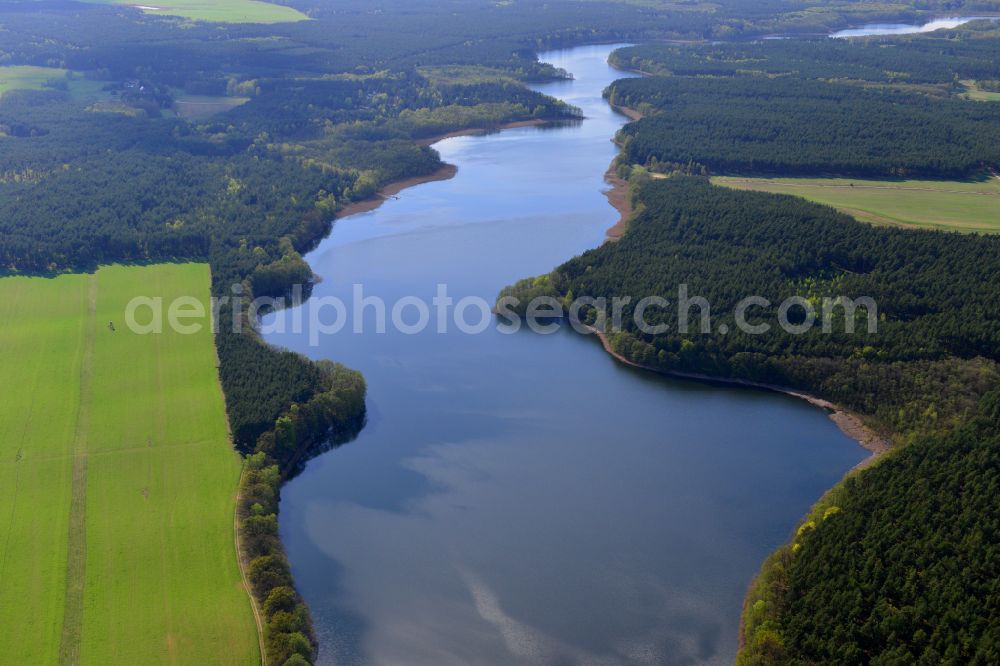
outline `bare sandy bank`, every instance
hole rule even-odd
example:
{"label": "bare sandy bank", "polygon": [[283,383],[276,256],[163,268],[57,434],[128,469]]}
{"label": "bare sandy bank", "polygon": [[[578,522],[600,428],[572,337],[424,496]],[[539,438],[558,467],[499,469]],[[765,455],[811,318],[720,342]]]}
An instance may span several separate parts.
{"label": "bare sandy bank", "polygon": [[620,216],[618,221],[606,231],[606,240],[611,241],[616,241],[622,236],[633,213],[633,209],[629,196],[629,183],[618,176],[615,170],[615,162],[613,162],[605,174],[605,182],[612,186],[603,193],[610,203],[618,212]]}
{"label": "bare sandy bank", "polygon": [[635,109],[630,107],[617,105],[613,104],[609,104],[614,110],[624,115],[625,115],[633,121],[637,121],[642,119],[644,115]]}

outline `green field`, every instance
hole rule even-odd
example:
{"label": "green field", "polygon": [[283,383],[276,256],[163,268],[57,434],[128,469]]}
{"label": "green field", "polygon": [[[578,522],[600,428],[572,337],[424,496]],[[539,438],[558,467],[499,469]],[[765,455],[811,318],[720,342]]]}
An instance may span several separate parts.
{"label": "green field", "polygon": [[963,81],[962,83],[966,88],[966,92],[962,93],[962,96],[968,99],[976,101],[993,102],[1000,101],[1000,92],[994,92],[986,90],[982,90],[974,81]]}
{"label": "green field", "polygon": [[45,87],[45,83],[51,80],[61,80],[66,78],[68,70],[57,68],[17,65],[19,66],[0,66],[0,95],[10,90],[21,89],[41,90]]}
{"label": "green field", "polygon": [[242,587],[234,544],[234,512],[240,462],[230,443],[210,328],[193,335],[174,333],[139,335],[126,329],[123,313],[127,302],[136,295],[173,297],[190,294],[208,302],[209,271],[205,264],[102,268],[94,275],[65,275],[53,278],[0,278],[0,341],[5,357],[0,424],[0,662],[14,664],[54,664],[259,663],[257,636],[248,596]]}
{"label": "green field", "polygon": [[970,100],[988,102],[995,102],[1000,101],[1000,92],[983,91],[983,90],[976,89],[967,91],[963,96]]}
{"label": "green field", "polygon": [[161,2],[154,0],[87,0],[96,3],[125,5],[137,7],[150,14],[169,16],[178,16],[195,20],[215,22],[244,23],[267,23],[290,22],[305,20],[309,18],[294,8],[253,0],[168,0]]}
{"label": "green field", "polygon": [[730,187],[796,195],[815,202],[832,206],[861,220],[877,224],[912,227],[921,227],[971,232],[1000,233],[1000,178],[990,177],[967,181],[877,181],[854,179],[831,179],[714,177],[712,182]]}
{"label": "green field", "polygon": [[57,68],[18,65],[20,66],[0,66],[0,96],[10,90],[20,89],[41,90],[46,88],[46,82],[57,81],[65,82],[67,91],[73,99],[84,100],[109,96],[102,89],[106,82],[80,78],[75,76],[71,76],[69,70]]}

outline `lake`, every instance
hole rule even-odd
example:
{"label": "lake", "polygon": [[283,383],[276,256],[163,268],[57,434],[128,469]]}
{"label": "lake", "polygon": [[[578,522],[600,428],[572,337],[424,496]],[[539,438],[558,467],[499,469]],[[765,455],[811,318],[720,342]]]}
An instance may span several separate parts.
{"label": "lake", "polygon": [[955,17],[941,18],[922,25],[902,24],[869,24],[856,28],[839,31],[831,34],[832,38],[841,38],[886,35],[902,35],[932,32],[938,30],[955,28],[975,20],[987,18],[996,19],[989,17],[967,16],[969,17]]}
{"label": "lake", "polygon": [[[309,345],[309,331],[266,335],[268,341],[320,358],[331,358],[363,371],[369,386],[369,423],[356,441],[316,458],[282,492],[281,531],[298,585],[313,611],[324,664],[725,664],[735,657],[741,603],[748,584],[767,554],[786,540],[809,506],[867,454],[817,409],[788,396],[666,379],[617,364],[594,338],[561,329],[552,335],[487,329],[483,334],[376,331],[372,309],[364,335],[345,330]],[[500,288],[522,277],[540,274],[600,242],[618,216],[602,194],[604,172],[617,151],[609,139],[626,120],[602,101],[602,90],[621,74],[605,64],[612,44],[543,53],[541,58],[574,73],[575,79],[535,87],[584,109],[585,122],[554,128],[523,127],[489,135],[450,138],[435,145],[445,160],[459,167],[456,178],[413,187],[375,211],[338,220],[331,235],[306,258],[322,278],[313,295],[351,300],[354,284],[391,303],[412,295],[429,300],[444,283],[453,299],[476,295],[491,301]],[[290,320],[294,311],[266,317],[266,327]]]}

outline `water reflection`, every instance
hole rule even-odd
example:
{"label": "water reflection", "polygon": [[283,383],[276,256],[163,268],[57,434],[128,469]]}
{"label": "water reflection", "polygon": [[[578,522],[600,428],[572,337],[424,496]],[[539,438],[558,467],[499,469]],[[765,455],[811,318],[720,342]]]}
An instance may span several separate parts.
{"label": "water reflection", "polygon": [[[784,540],[811,503],[864,455],[820,411],[783,396],[666,380],[616,364],[594,340],[566,330],[544,337],[525,330],[508,336],[491,329],[480,335],[339,334],[310,349],[307,334],[269,336],[269,341],[361,369],[370,387],[369,424],[354,443],[315,459],[283,492],[281,526],[298,585],[313,610],[325,664],[635,664],[732,663],[742,594],[766,554]],[[349,298],[353,282],[390,303],[407,294],[430,298],[441,281],[457,299],[469,294],[489,298],[517,278],[540,273],[599,243],[617,216],[602,195],[604,171],[616,152],[610,138],[626,119],[607,108],[600,93],[618,74],[604,64],[612,45],[545,54],[545,59],[574,73],[577,79],[538,87],[584,109],[587,121],[545,132],[528,126],[485,137],[457,137],[437,145],[446,160],[459,166],[458,177],[408,190],[376,211],[339,221],[332,235],[307,259],[324,278],[314,294]]]}

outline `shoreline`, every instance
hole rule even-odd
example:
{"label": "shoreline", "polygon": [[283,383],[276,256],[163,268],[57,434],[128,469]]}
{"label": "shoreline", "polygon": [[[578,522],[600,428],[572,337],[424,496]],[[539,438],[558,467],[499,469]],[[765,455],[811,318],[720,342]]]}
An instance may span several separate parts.
{"label": "shoreline", "polygon": [[748,380],[720,377],[692,372],[664,370],[643,365],[629,359],[613,349],[606,334],[588,325],[587,328],[597,336],[606,352],[620,362],[631,367],[660,374],[671,377],[725,385],[766,390],[783,394],[803,400],[816,407],[823,409],[843,433],[869,452],[869,456],[854,467],[851,471],[869,466],[891,449],[890,441],[867,426],[858,415],[829,401],[806,392],[781,386]]}
{"label": "shoreline", "polygon": [[[617,175],[616,168],[618,161],[618,155],[612,161],[604,175],[604,179],[611,187],[603,192],[610,205],[617,210],[620,215],[619,220],[605,231],[605,242],[619,240],[626,230],[635,211],[629,196],[630,183]],[[626,116],[632,121],[642,120],[643,115],[634,109],[608,103],[613,110]]]}
{"label": "shoreline", "polygon": [[619,214],[619,220],[605,231],[605,242],[611,242],[619,240],[626,230],[634,212],[629,195],[629,183],[617,175],[615,168],[618,158],[614,159],[605,173],[604,179],[611,187],[603,192],[609,203]]}
{"label": "shoreline", "polygon": [[[627,116],[633,122],[643,119],[645,115],[633,108],[625,106],[616,105],[609,102],[609,106],[615,111]],[[647,74],[636,71],[635,73],[639,73],[645,76]],[[620,70],[623,71],[631,71],[629,70]]]}
{"label": "shoreline", "polygon": [[387,201],[395,197],[404,190],[425,183],[447,180],[454,178],[458,171],[457,166],[443,162],[441,167],[433,173],[423,176],[416,176],[389,182],[378,190],[375,195],[369,198],[350,203],[338,211],[334,216],[334,220],[358,214],[372,211],[378,208]]}

